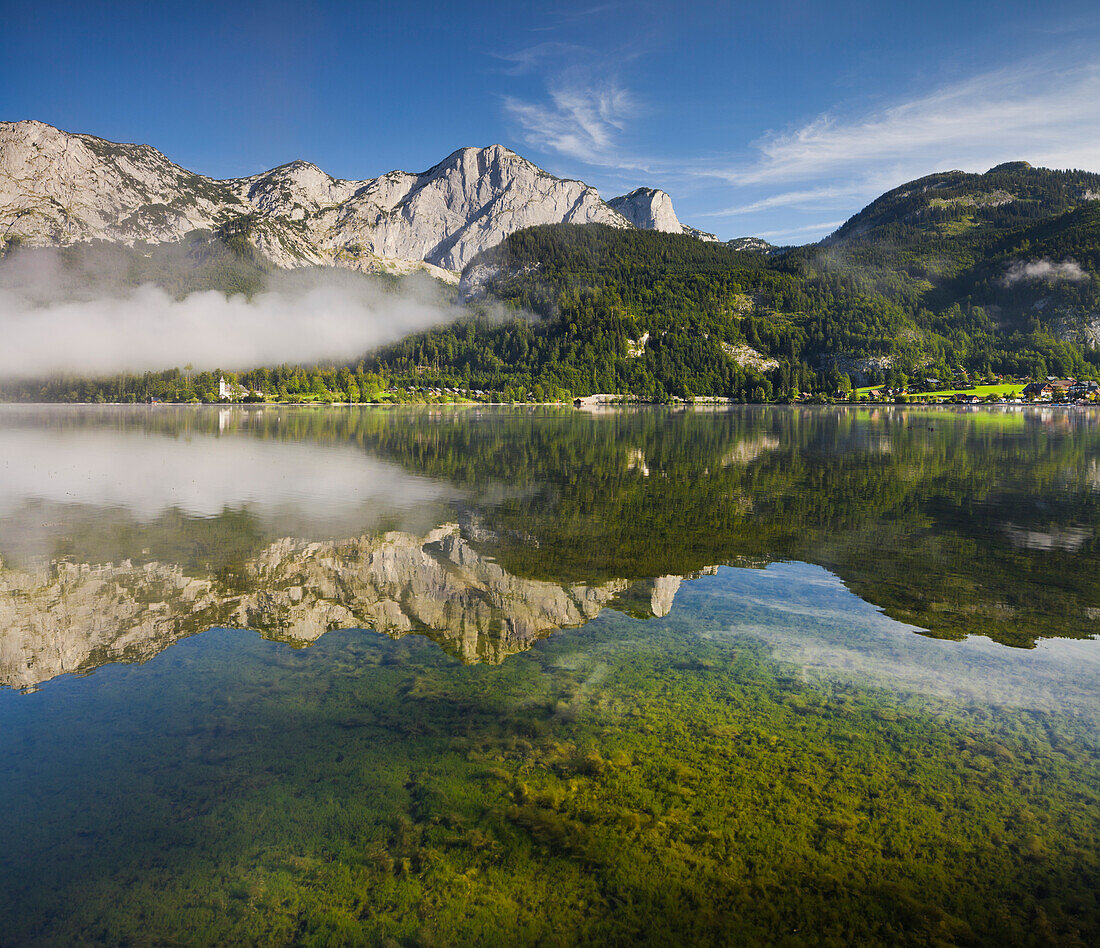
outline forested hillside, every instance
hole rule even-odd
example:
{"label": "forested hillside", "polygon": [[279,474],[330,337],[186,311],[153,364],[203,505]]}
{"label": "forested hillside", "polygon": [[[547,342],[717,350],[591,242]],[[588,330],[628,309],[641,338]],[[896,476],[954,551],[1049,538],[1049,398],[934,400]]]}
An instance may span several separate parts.
{"label": "forested hillside", "polygon": [[417,366],[487,387],[544,385],[578,392],[627,391],[643,395],[715,394],[754,400],[791,397],[802,391],[834,393],[858,382],[883,382],[901,387],[924,377],[951,379],[955,374],[1095,377],[1100,361],[1095,348],[1100,327],[1100,175],[1040,170],[1016,162],[977,176],[954,172],[923,179],[884,195],[822,243],[766,255],[662,234],[553,226],[523,230],[473,261],[464,273],[463,290],[470,298],[494,297],[538,318],[500,327],[452,327],[409,339],[377,355],[376,368],[407,379]]}
{"label": "forested hillside", "polygon": [[[519,318],[498,324],[470,321],[409,338],[376,354],[372,365],[392,377],[437,376],[479,389],[515,388],[552,393],[630,392],[645,397],[743,392],[763,398],[810,381],[813,372],[798,359],[805,346],[804,331],[796,321],[757,313],[753,300],[783,300],[793,281],[782,267],[769,267],[761,256],[680,236],[593,226],[581,228],[548,226],[521,231],[467,269],[462,290],[468,300],[495,298],[514,308]],[[772,375],[740,364],[723,349],[747,342],[784,353],[786,361]]]}

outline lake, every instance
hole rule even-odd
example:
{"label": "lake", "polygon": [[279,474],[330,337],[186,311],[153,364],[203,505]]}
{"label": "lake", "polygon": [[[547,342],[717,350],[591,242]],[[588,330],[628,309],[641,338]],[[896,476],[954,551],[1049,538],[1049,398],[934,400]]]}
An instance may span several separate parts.
{"label": "lake", "polygon": [[0,944],[1025,944],[1098,945],[1100,931],[1100,417],[1079,410],[756,407],[690,410],[79,407],[0,407]]}

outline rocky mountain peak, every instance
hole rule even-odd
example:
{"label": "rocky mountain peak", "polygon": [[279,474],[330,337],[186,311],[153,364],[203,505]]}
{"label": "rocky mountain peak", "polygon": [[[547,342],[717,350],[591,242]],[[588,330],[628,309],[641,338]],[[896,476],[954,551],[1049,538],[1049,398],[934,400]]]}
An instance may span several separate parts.
{"label": "rocky mountain peak", "polygon": [[360,183],[343,181],[333,178],[312,163],[297,160],[260,174],[230,182],[235,194],[242,200],[263,211],[294,220],[302,220],[326,207],[336,205],[349,198]]}
{"label": "rocky mountain peak", "polygon": [[229,190],[219,183],[180,168],[150,146],[114,143],[85,134],[71,134],[37,121],[0,123],[0,234],[19,237],[32,244],[55,245],[97,239],[131,243],[140,239],[155,242],[175,241],[191,230],[212,226],[217,213],[235,200]]}
{"label": "rocky mountain peak", "polygon": [[246,238],[275,265],[333,264],[358,269],[380,269],[403,272],[420,267],[438,275],[460,271],[471,258],[523,227],[551,223],[600,223],[616,227],[635,226],[710,238],[679,223],[667,193],[643,187],[608,204],[585,182],[558,178],[502,145],[460,148],[424,173],[393,171],[371,180],[337,180],[309,161],[297,160],[256,175],[223,181],[188,172],[148,145],[117,144],[89,135],[67,133],[39,121],[0,122],[0,239],[18,238],[31,245],[62,245],[97,239],[125,244],[178,242],[190,231],[215,228],[247,215]]}
{"label": "rocky mountain peak", "polygon": [[524,227],[547,223],[603,223],[626,228],[630,224],[603,202],[595,190],[581,182],[558,179],[498,143],[484,148],[463,147],[424,173],[417,175],[395,172],[363,185],[342,217],[341,227],[353,229],[356,242],[379,256],[421,260],[448,270],[461,270],[474,255],[502,241],[509,234]]}
{"label": "rocky mountain peak", "polygon": [[608,204],[638,228],[671,233],[683,233],[683,227],[674,210],[670,196],[662,190],[644,187],[640,187],[625,195],[610,199]]}
{"label": "rocky mountain peak", "polygon": [[681,223],[674,210],[671,198],[665,191],[659,189],[640,187],[627,194],[609,200],[608,204],[634,226],[640,229],[654,230],[668,233],[689,235],[704,241],[718,241],[716,236]]}

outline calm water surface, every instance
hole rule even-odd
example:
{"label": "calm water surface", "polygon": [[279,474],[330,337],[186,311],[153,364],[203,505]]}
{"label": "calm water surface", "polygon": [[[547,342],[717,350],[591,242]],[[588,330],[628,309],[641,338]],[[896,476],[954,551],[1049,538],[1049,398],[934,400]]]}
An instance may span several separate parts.
{"label": "calm water surface", "polygon": [[1086,411],[745,408],[725,411],[29,408],[0,408],[0,944],[683,944],[1100,944],[1100,418]]}

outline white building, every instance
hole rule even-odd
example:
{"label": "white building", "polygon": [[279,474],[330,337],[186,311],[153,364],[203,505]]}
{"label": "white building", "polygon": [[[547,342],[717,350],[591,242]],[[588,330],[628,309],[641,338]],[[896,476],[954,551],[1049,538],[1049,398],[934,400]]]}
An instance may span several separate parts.
{"label": "white building", "polygon": [[242,386],[236,383],[230,383],[224,377],[220,377],[218,394],[219,400],[239,401],[249,394],[262,397],[262,392],[249,392]]}

